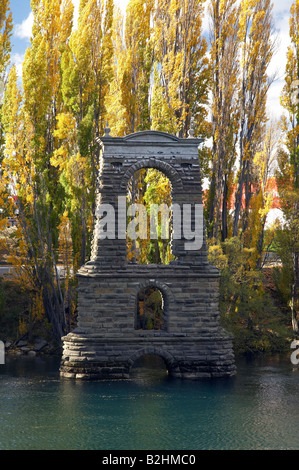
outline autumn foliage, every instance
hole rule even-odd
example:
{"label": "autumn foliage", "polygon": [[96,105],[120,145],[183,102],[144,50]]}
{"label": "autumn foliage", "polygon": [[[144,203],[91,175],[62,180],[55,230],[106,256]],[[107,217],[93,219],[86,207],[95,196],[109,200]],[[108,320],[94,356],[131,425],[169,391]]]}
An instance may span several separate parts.
{"label": "autumn foliage", "polygon": [[[30,0],[34,21],[31,40],[24,59],[22,81],[10,61],[12,21],[8,0],[2,0],[0,8],[0,80],[5,89],[1,110],[0,145],[0,229],[4,233],[12,219],[18,221],[9,238],[0,236],[0,242],[22,288],[30,297],[30,315],[21,321],[20,328],[23,333],[31,322],[44,320],[50,324],[54,336],[58,339],[70,330],[76,310],[76,272],[90,257],[100,155],[99,140],[108,122],[113,137],[149,129],[165,131],[187,139],[190,129],[206,140],[198,153],[205,185],[205,218],[211,258],[218,266],[225,282],[229,275],[234,276],[235,292],[223,293],[222,311],[226,320],[233,319],[252,328],[261,321],[259,315],[242,310],[251,294],[265,308],[261,275],[265,251],[275,245],[287,263],[290,277],[277,273],[277,286],[287,283],[284,294],[291,307],[294,325],[298,310],[298,162],[299,111],[294,96],[293,82],[298,79],[298,0],[294,1],[290,14],[291,46],[288,51],[285,87],[281,99],[287,113],[280,123],[270,121],[266,108],[268,91],[275,77],[269,75],[268,68],[275,51],[273,12],[271,0],[129,0],[125,17],[112,0],[80,0],[78,20],[74,25],[74,8],[72,0]],[[171,182],[162,174],[152,169],[138,171],[128,187],[128,201],[146,204],[166,202],[171,205]],[[169,240],[128,242],[128,262],[168,263],[173,260]],[[267,216],[275,204],[282,208],[288,226],[267,227]],[[230,267],[232,252],[231,240],[237,240],[240,255],[234,258],[238,266]],[[237,290],[238,282],[246,283],[247,290]],[[205,18],[209,18],[209,32],[204,30]],[[233,301],[238,310],[231,310]]]}

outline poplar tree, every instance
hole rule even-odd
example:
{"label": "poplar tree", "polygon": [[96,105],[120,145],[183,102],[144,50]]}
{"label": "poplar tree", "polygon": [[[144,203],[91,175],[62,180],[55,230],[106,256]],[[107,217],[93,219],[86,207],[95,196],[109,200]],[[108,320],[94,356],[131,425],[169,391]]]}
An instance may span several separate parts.
{"label": "poplar tree", "polygon": [[126,100],[123,99],[124,83],[123,81],[124,65],[126,61],[126,47],[124,39],[124,17],[120,8],[115,4],[114,11],[114,18],[112,28],[112,36],[113,58],[112,64],[113,70],[113,79],[110,84],[110,88],[106,100],[107,115],[109,120],[109,126],[111,129],[111,134],[114,136],[122,136],[126,134],[128,129],[128,118],[126,106]]}
{"label": "poplar tree", "polygon": [[12,14],[10,10],[10,0],[2,0],[0,7],[0,69],[1,79],[3,79],[5,72],[10,60],[11,44],[11,38],[13,25],[12,18]]}
{"label": "poplar tree", "polygon": [[[164,115],[166,119],[168,132],[184,137],[188,137],[188,132],[193,125],[192,118],[194,122],[194,129],[197,135],[206,135],[208,131],[208,125],[206,121],[207,113],[208,86],[210,75],[209,62],[207,56],[207,43],[202,34],[203,0],[173,0],[169,2],[164,0],[158,0],[154,17],[154,31],[153,36],[156,70],[155,75],[154,94],[152,98],[154,106],[151,111],[152,125],[154,129],[166,127],[163,123]],[[163,116],[159,107],[159,101],[165,111]]]}
{"label": "poplar tree", "polygon": [[3,127],[1,123],[1,110],[7,76],[7,68],[9,64],[10,59],[11,47],[11,38],[13,25],[12,18],[12,14],[10,10],[10,0],[2,0],[0,7],[0,176],[1,174],[1,163],[3,156],[2,152],[4,143],[4,136]]}
{"label": "poplar tree", "polygon": [[289,31],[291,43],[288,49],[285,80],[285,84],[281,98],[281,102],[285,109],[286,113],[283,118],[283,126],[286,136],[284,146],[280,149],[278,161],[279,165],[277,176],[281,204],[285,219],[285,225],[281,230],[279,236],[280,247],[279,252],[283,262],[282,273],[287,281],[287,299],[291,309],[292,323],[295,333],[299,334],[298,320],[299,302],[299,184],[299,0],[295,0],[291,8],[291,13]]}
{"label": "poplar tree", "polygon": [[66,192],[67,200],[66,205],[69,212],[73,242],[74,264],[75,270],[86,262],[90,248],[93,224],[92,215],[95,209],[95,201],[96,185],[99,163],[99,146],[97,142],[103,133],[107,118],[106,104],[113,75],[112,55],[113,51],[112,35],[113,1],[82,0],[80,3],[78,25],[77,29],[72,32],[69,42],[63,53],[61,64],[62,78],[61,90],[64,104],[62,111],[57,118],[57,125],[54,133],[58,140],[60,146],[55,152],[51,161],[58,170],[62,184]]}
{"label": "poplar tree", "polygon": [[266,109],[267,92],[274,78],[268,76],[267,70],[274,53],[275,43],[273,39],[273,28],[272,5],[271,0],[242,0],[239,18],[239,39],[241,43],[241,76],[240,99],[240,125],[239,148],[239,169],[237,181],[237,189],[235,199],[235,207],[233,225],[233,236],[237,236],[242,207],[243,194],[245,198],[245,206],[242,215],[242,233],[247,229],[250,202],[252,194],[252,175],[253,159],[258,148],[267,118]]}
{"label": "poplar tree", "polygon": [[228,204],[231,196],[230,189],[233,185],[234,167],[236,157],[239,123],[239,103],[238,96],[240,84],[239,74],[240,70],[238,56],[239,52],[238,21],[239,9],[235,0],[222,1],[218,0],[212,0],[209,9],[211,20],[211,59],[213,72],[212,89],[212,124],[213,140],[211,169],[212,173],[209,194],[209,205],[208,236],[217,239],[220,228],[222,242],[228,237]]}
{"label": "poplar tree", "polygon": [[59,239],[59,225],[63,210],[64,191],[59,181],[59,176],[56,169],[50,162],[57,145],[54,133],[57,116],[61,108],[60,79],[61,51],[67,40],[72,28],[73,5],[71,0],[32,0],[31,4],[34,17],[31,45],[26,52],[23,67],[23,94],[18,90],[15,67],[11,72],[4,103],[3,115],[6,138],[5,158],[3,164],[5,176],[10,183],[19,214],[19,224],[17,232],[18,242],[18,251],[15,257],[15,264],[23,265],[19,272],[21,280],[25,282],[35,303],[39,303],[52,327],[54,336],[59,340],[66,330],[66,321],[64,295],[57,267]]}
{"label": "poplar tree", "polygon": [[122,96],[122,103],[125,109],[127,125],[125,132],[128,133],[145,130],[150,128],[150,79],[153,61],[153,50],[151,40],[151,24],[154,5],[154,0],[130,0],[127,7],[126,14],[124,39],[125,51],[125,59],[122,65],[123,66],[121,86]]}
{"label": "poplar tree", "polygon": [[275,168],[279,142],[281,134],[279,124],[275,121],[270,121],[265,128],[260,146],[253,159],[252,180],[254,187],[254,193],[251,198],[251,210],[249,216],[249,224],[250,230],[247,231],[247,245],[252,249],[251,266],[255,269],[261,269],[263,264],[263,255],[265,236],[265,228],[268,215],[274,200],[273,190],[275,190]]}

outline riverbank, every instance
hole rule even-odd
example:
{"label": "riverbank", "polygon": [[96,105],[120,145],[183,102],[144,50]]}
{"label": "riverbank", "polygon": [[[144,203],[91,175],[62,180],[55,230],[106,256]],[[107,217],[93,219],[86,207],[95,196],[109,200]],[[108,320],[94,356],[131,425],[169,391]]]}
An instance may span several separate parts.
{"label": "riverbank", "polygon": [[40,336],[33,341],[29,341],[24,338],[22,338],[15,342],[9,340],[3,341],[5,348],[5,354],[11,357],[18,357],[25,356],[29,357],[44,356],[61,356],[62,352],[62,346],[57,342],[50,342]]}

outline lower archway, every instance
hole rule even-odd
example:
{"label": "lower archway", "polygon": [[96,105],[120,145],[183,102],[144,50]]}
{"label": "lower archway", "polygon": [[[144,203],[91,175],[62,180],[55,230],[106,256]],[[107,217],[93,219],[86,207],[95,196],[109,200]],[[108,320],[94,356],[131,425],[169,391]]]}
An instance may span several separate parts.
{"label": "lower archway", "polygon": [[140,381],[147,382],[151,382],[165,379],[168,375],[168,370],[166,364],[164,360],[161,356],[148,354],[149,355],[144,355],[137,359],[131,368],[130,373],[130,378]]}
{"label": "lower archway", "polygon": [[170,354],[163,350],[156,348],[149,347],[137,352],[130,358],[128,362],[130,375],[135,374],[143,370],[145,370],[152,373],[152,375],[171,375],[175,363],[174,359]]}

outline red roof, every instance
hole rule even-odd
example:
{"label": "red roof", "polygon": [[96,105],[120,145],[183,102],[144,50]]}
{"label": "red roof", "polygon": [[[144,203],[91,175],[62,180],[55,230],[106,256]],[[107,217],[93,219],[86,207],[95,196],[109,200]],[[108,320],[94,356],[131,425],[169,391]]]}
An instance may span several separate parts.
{"label": "red roof", "polygon": [[[278,190],[277,183],[275,178],[270,178],[267,183],[265,191],[267,193],[272,193],[272,202],[271,209],[279,209],[281,208]],[[233,189],[229,203],[229,209],[234,209],[235,205],[235,196],[237,189],[237,185],[233,185]],[[242,208],[245,208],[245,194],[243,190],[242,201]],[[251,189],[253,194],[258,190],[259,190],[259,187],[254,187],[254,185],[251,185]],[[204,191],[203,199],[204,205],[206,200],[207,194],[207,190]]]}

